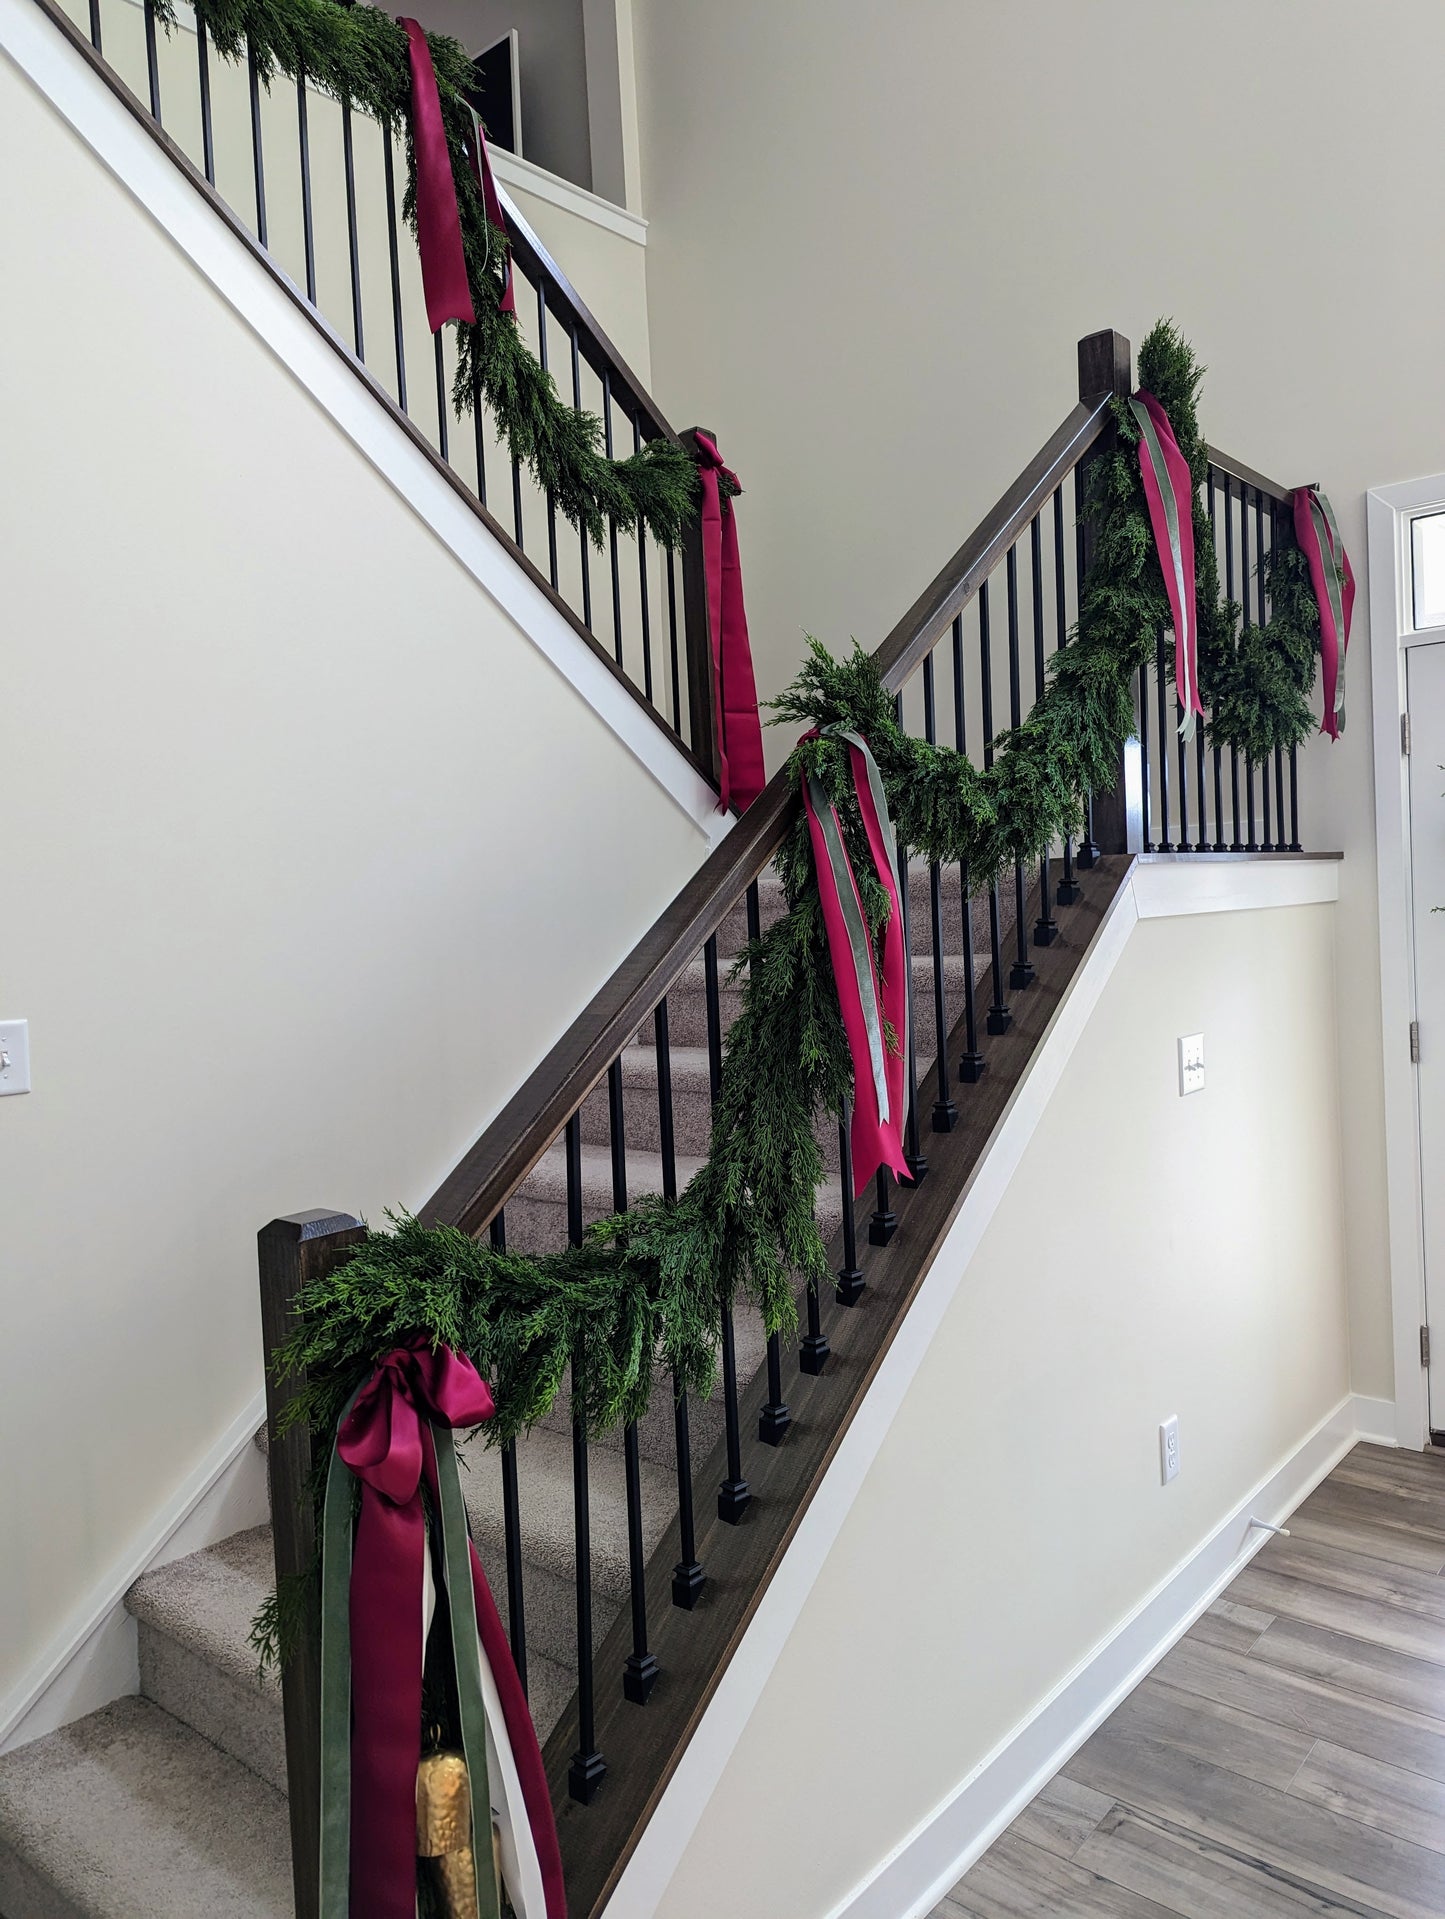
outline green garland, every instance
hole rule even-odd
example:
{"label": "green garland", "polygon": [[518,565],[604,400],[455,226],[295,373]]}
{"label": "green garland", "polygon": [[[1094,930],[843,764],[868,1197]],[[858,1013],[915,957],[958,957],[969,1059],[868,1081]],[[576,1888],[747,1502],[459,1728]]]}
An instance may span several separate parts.
{"label": "green garland", "polygon": [[[698,483],[692,457],[674,441],[659,438],[623,460],[606,458],[600,418],[567,405],[510,316],[500,312],[506,237],[489,224],[466,154],[473,127],[464,89],[475,84],[475,70],[460,43],[444,35],[428,33],[456,187],[476,324],[457,324],[459,360],[452,401],[459,415],[473,406],[476,392],[485,396],[511,452],[553,498],[560,513],[600,546],[610,521],[624,531],[644,529],[663,545],[674,547],[697,511]],[[302,73],[310,84],[404,134],[407,168],[403,214],[415,230],[415,157],[410,118],[410,70],[406,32],[388,15],[374,7],[337,5],[337,0],[194,0],[197,19],[223,58],[240,63],[252,54],[264,85],[278,72],[294,80]],[[157,0],[157,12],[169,29],[174,23],[173,0]]]}
{"label": "green garland", "polygon": [[[818,1112],[840,1113],[852,1089],[852,1066],[838,1005],[806,822],[800,807],[776,861],[788,909],[737,961],[743,1007],[729,1031],[707,1160],[675,1202],[650,1198],[588,1230],[582,1245],[543,1258],[498,1251],[450,1228],[426,1229],[403,1213],[295,1300],[296,1328],[274,1357],[278,1376],[305,1375],[289,1414],[330,1433],[350,1393],[393,1346],[422,1334],[467,1352],[491,1385],[499,1409],[488,1439],[507,1440],[546,1414],[572,1374],[575,1412],[595,1432],[644,1412],[659,1371],[703,1395],[714,1386],[721,1300],[751,1299],[769,1333],[792,1331],[800,1283],[826,1287],[832,1274],[813,1210],[825,1169],[813,1129]],[[889,909],[872,871],[838,728],[862,733],[875,755],[900,843],[930,861],[963,864],[978,887],[1016,860],[1033,861],[1081,826],[1084,794],[1110,784],[1134,720],[1133,687],[1169,614],[1125,409],[1117,449],[1099,459],[1089,507],[1097,538],[1072,640],[1052,658],[1047,686],[1024,723],[996,740],[993,766],[979,770],[963,754],[907,735],[871,659],[857,646],[841,661],[812,639],[798,680],[774,705],[776,721],[822,730],[795,747],[787,765],[792,785],[813,772],[837,806],[875,932]],[[1216,683],[1231,686],[1233,725],[1272,743],[1298,738],[1302,668],[1272,627],[1241,644],[1249,660],[1267,659],[1257,684],[1224,660],[1231,615],[1217,608],[1212,542],[1200,532],[1201,617]],[[1141,348],[1140,375],[1165,407],[1191,464],[1203,449],[1194,410],[1199,376],[1187,346],[1162,322]],[[1306,627],[1288,552],[1275,568],[1275,610]],[[273,1652],[289,1604],[284,1595],[257,1624],[258,1645]]]}

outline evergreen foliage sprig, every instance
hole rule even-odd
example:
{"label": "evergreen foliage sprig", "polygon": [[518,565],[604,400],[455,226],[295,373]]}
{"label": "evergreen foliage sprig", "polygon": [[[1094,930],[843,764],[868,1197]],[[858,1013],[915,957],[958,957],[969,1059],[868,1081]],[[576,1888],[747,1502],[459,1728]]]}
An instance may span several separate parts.
{"label": "evergreen foliage sprig", "polygon": [[[819,1112],[841,1114],[852,1089],[852,1067],[835,988],[806,819],[799,807],[776,860],[788,909],[737,960],[743,1005],[728,1034],[707,1159],[676,1201],[648,1198],[589,1229],[581,1246],[543,1257],[496,1251],[451,1228],[426,1229],[404,1212],[294,1301],[295,1330],[273,1359],[279,1373],[306,1376],[289,1415],[330,1434],[349,1395],[388,1351],[422,1333],[467,1353],[490,1383],[499,1409],[488,1438],[507,1440],[545,1415],[571,1379],[574,1411],[594,1432],[644,1412],[660,1372],[705,1395],[715,1380],[721,1303],[750,1298],[769,1333],[792,1330],[800,1284],[828,1284],[828,1258],[814,1212],[824,1169],[814,1130]],[[792,785],[814,774],[836,805],[876,938],[889,908],[870,865],[841,730],[860,732],[876,758],[900,843],[931,862],[963,864],[977,889],[1014,861],[1032,861],[1079,828],[1085,795],[1110,783],[1134,723],[1133,685],[1170,616],[1139,471],[1132,415],[1119,408],[1119,444],[1096,460],[1088,498],[1095,548],[1070,641],[1051,658],[1046,686],[1024,723],[997,738],[990,767],[905,733],[872,659],[857,645],[840,660],[811,638],[797,680],[773,705],[774,721],[806,728],[787,763]],[[1212,536],[1197,525],[1202,687],[1216,687],[1215,736],[1256,758],[1307,731],[1313,601],[1301,555],[1282,543],[1270,580],[1274,620],[1233,640],[1237,609],[1219,606]],[[1161,322],[1140,349],[1140,379],[1164,406],[1192,469],[1208,456],[1194,412],[1200,372],[1176,330]],[[293,1596],[257,1620],[256,1644],[272,1654]]]}
{"label": "evergreen foliage sprig", "polygon": [[[662,544],[674,548],[697,511],[698,482],[692,457],[674,441],[659,437],[624,459],[607,458],[601,419],[566,403],[511,318],[497,307],[504,286],[505,236],[489,223],[467,155],[474,132],[466,92],[476,74],[462,45],[444,34],[428,33],[461,219],[463,246],[477,321],[457,324],[459,357],[452,402],[460,415],[484,396],[511,452],[553,498],[562,515],[600,547],[610,522],[626,533],[643,528]],[[374,6],[337,4],[337,0],[194,0],[196,16],[222,58],[238,63],[253,56],[263,85],[278,73],[305,81],[404,136],[407,178],[402,213],[416,231],[416,180],[407,35],[392,17]],[[157,14],[168,27],[174,24],[173,0],[157,0]]]}

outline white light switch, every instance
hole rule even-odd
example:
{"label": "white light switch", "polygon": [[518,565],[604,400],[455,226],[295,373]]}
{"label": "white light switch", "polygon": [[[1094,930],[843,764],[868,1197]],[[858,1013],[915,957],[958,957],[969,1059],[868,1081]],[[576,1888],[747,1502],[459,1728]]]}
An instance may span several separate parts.
{"label": "white light switch", "polygon": [[1179,1090],[1181,1097],[1203,1090],[1205,1082],[1204,1041],[1202,1033],[1180,1038],[1177,1042],[1178,1052]]}
{"label": "white light switch", "polygon": [[1162,1423],[1159,1430],[1160,1446],[1161,1484],[1167,1484],[1177,1477],[1180,1469],[1179,1436],[1178,1416],[1172,1416]]}
{"label": "white light switch", "polygon": [[24,1020],[0,1022],[0,1096],[27,1093],[31,1090],[28,1022]]}

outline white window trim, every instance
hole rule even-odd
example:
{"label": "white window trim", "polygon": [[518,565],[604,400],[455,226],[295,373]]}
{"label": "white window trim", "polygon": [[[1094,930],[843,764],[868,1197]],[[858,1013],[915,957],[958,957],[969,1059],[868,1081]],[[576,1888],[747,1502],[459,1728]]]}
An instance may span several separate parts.
{"label": "white window trim", "polygon": [[1445,473],[1370,490],[1367,497],[1371,663],[1374,729],[1375,799],[1388,1210],[1397,1430],[1400,1445],[1420,1448],[1429,1440],[1426,1377],[1420,1362],[1419,1331],[1426,1315],[1417,1077],[1409,1059],[1408,1032],[1415,1013],[1408,764],[1402,750],[1401,723],[1406,710],[1405,654],[1412,645],[1445,643],[1445,629],[1412,629],[1407,598],[1409,522],[1422,511],[1445,508]]}

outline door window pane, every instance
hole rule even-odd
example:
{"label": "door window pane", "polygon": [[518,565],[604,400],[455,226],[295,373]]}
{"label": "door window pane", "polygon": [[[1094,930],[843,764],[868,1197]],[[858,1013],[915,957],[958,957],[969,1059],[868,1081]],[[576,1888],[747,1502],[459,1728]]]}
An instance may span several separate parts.
{"label": "door window pane", "polygon": [[1411,524],[1412,547],[1413,625],[1416,630],[1445,626],[1445,511],[1415,518]]}

